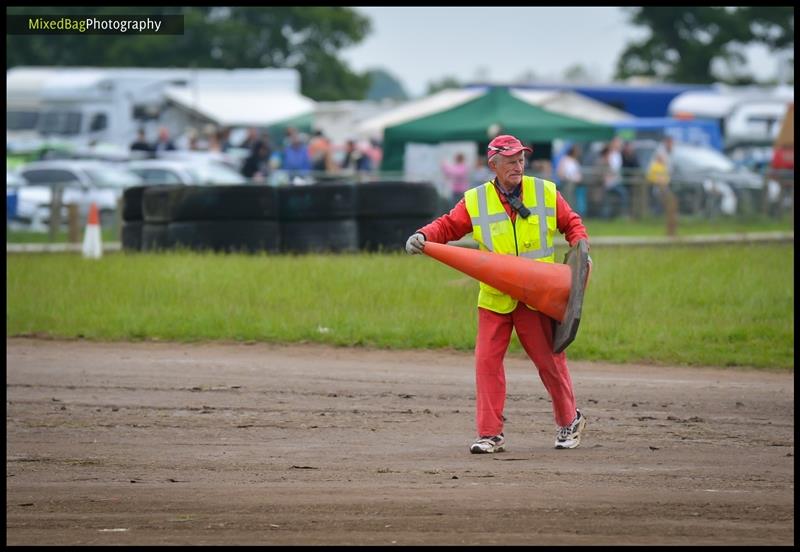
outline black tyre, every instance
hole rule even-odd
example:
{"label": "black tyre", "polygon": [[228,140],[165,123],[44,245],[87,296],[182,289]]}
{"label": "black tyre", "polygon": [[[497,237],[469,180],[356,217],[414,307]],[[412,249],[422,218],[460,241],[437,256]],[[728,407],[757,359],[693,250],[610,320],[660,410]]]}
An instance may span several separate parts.
{"label": "black tyre", "polygon": [[295,253],[320,252],[339,252],[356,251],[358,247],[358,224],[354,218],[341,220],[303,221],[281,222],[281,251]]}
{"label": "black tyre", "polygon": [[253,253],[262,251],[273,252],[278,252],[280,243],[279,226],[278,221],[256,220],[212,220],[208,221],[173,222],[168,225],[168,238],[173,247],[184,247],[195,250],[211,250],[219,252],[246,252]]}
{"label": "black tyre", "polygon": [[359,248],[368,251],[402,251],[409,236],[422,227],[431,222],[432,218],[426,217],[406,217],[408,218],[359,219],[358,223],[359,243]]}
{"label": "black tyre", "polygon": [[156,223],[144,222],[142,228],[141,246],[142,251],[160,251],[168,249],[171,247],[167,232],[168,226],[166,223]]}
{"label": "black tyre", "polygon": [[273,186],[248,184],[248,185],[212,186],[186,186],[173,203],[170,221],[250,220],[276,220],[278,216],[278,199],[277,189]]}
{"label": "black tyre", "polygon": [[148,188],[143,192],[142,207],[142,218],[146,223],[163,224],[170,222],[175,203],[179,200],[180,196],[186,188],[185,186],[153,186]]}
{"label": "black tyre", "polygon": [[121,230],[121,245],[123,250],[130,251],[138,251],[142,250],[143,221],[139,220],[140,221],[133,220],[135,221],[127,221],[123,222]]}
{"label": "black tyre", "polygon": [[123,195],[123,202],[122,217],[123,221],[139,221],[143,220],[142,205],[144,191],[147,189],[147,186],[134,186],[124,190]]}
{"label": "black tyre", "polygon": [[354,217],[356,212],[356,186],[349,183],[335,182],[306,186],[286,186],[278,189],[280,218],[281,221],[309,221],[346,219]]}
{"label": "black tyre", "polygon": [[357,217],[391,217],[430,216],[440,214],[440,202],[439,195],[436,189],[431,183],[397,182],[368,182],[357,185]]}

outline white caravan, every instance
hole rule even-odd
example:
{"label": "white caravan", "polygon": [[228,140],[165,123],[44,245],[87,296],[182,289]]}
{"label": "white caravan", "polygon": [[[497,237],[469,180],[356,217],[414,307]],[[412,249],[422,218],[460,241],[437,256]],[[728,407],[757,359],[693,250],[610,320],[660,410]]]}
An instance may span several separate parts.
{"label": "white caravan", "polygon": [[[315,103],[299,94],[300,84],[299,73],[292,69],[166,69],[62,67],[18,67],[7,71],[7,140],[10,144],[35,137],[39,139],[66,142],[78,148],[99,144],[112,145],[126,150],[134,139],[139,128],[145,128],[149,140],[155,140],[157,126],[166,126],[174,137],[182,133],[187,125],[209,123],[221,125],[235,124],[255,126],[313,112]],[[280,97],[282,101],[269,101],[274,97]],[[248,101],[241,101],[244,94]]]}

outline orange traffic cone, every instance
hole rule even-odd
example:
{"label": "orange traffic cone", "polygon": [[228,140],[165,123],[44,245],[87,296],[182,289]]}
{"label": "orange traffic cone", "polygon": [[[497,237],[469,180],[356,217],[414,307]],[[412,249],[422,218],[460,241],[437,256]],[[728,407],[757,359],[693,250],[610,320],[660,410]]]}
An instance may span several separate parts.
{"label": "orange traffic cone", "polygon": [[102,254],[101,234],[100,230],[99,215],[97,205],[93,202],[90,206],[89,213],[82,246],[83,258],[100,258]]}
{"label": "orange traffic cone", "polygon": [[535,262],[525,258],[430,242],[425,242],[423,252],[432,257],[529,305],[560,322],[564,321],[572,285],[572,271],[567,264]]}

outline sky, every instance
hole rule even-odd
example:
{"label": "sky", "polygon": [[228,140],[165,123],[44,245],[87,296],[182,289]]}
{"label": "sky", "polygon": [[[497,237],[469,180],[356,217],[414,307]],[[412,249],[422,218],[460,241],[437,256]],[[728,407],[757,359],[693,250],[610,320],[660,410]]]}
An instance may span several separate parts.
{"label": "sky", "polygon": [[[577,64],[583,65],[596,83],[611,83],[617,60],[628,42],[638,41],[650,35],[648,29],[628,24],[628,14],[620,7],[451,7],[354,7],[372,20],[372,32],[359,45],[339,51],[341,56],[353,70],[361,72],[374,68],[383,68],[400,81],[409,95],[416,97],[424,95],[429,83],[451,75],[463,83],[477,81],[510,82],[532,72],[538,80],[561,81],[565,70]],[[778,63],[763,47],[751,47],[748,51],[749,65],[758,79],[777,77]]]}

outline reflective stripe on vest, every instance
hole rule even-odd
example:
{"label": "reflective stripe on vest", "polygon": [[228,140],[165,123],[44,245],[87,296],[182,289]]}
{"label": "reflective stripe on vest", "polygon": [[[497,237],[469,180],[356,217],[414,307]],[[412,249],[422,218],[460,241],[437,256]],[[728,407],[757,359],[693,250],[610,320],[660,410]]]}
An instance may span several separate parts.
{"label": "reflective stripe on vest", "polygon": [[[492,182],[488,182],[465,193],[465,202],[473,227],[473,237],[481,249],[501,254],[508,254],[520,256],[542,262],[555,262],[555,249],[553,245],[553,236],[556,230],[556,189],[553,183],[542,179],[525,176],[522,182],[522,202],[532,212],[526,220],[517,214],[514,224],[508,215]],[[511,297],[481,282],[478,306],[502,313],[510,312],[516,307],[517,301]]]}
{"label": "reflective stripe on vest", "polygon": [[482,237],[483,244],[488,251],[493,252],[495,251],[492,239],[491,224],[510,220],[504,208],[500,213],[488,214],[487,193],[487,184],[493,188],[493,184],[489,182],[477,188],[477,216],[471,216],[473,228],[473,233],[476,226],[480,229],[480,234]]}
{"label": "reflective stripe on vest", "polygon": [[554,255],[555,251],[552,242],[552,234],[548,234],[548,230],[549,224],[542,224],[541,221],[546,221],[549,216],[555,219],[556,215],[555,206],[555,196],[554,194],[552,207],[548,207],[545,196],[545,181],[538,178],[534,178],[535,183],[536,203],[532,210],[532,214],[538,215],[540,223],[539,226],[539,238],[540,248],[534,251],[520,252],[520,256],[534,259],[538,259]]}

